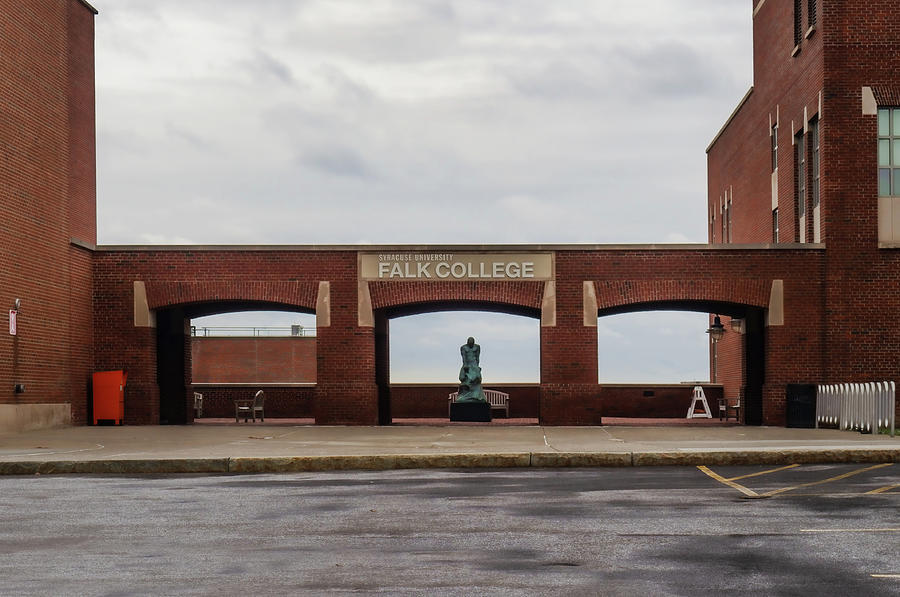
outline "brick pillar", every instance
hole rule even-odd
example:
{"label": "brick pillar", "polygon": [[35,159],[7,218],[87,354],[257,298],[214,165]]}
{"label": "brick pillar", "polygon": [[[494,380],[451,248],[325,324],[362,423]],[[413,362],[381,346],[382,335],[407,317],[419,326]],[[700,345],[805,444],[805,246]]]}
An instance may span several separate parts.
{"label": "brick pillar", "polygon": [[157,329],[149,327],[132,327],[117,343],[118,349],[97,358],[95,371],[127,370],[128,374],[125,391],[125,424],[134,425],[155,425],[160,423],[160,393],[157,378]]}
{"label": "brick pillar", "polygon": [[601,423],[601,402],[598,381],[596,310],[589,317],[585,317],[585,286],[577,274],[565,272],[567,261],[557,254],[556,310],[555,325],[541,327],[541,370],[540,419],[543,425],[597,425]]}
{"label": "brick pillar", "polygon": [[358,316],[358,284],[354,277],[352,280],[339,280],[320,283],[317,305],[317,382],[315,406],[316,424],[344,425],[376,425],[378,421],[378,392],[375,373],[375,327],[360,327]]}

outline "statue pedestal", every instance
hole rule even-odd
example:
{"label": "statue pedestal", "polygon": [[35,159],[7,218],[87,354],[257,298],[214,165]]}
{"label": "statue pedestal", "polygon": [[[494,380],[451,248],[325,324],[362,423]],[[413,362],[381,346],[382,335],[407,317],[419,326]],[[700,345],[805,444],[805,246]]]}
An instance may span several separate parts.
{"label": "statue pedestal", "polygon": [[491,407],[489,403],[485,402],[455,402],[450,404],[450,421],[471,422],[491,422]]}

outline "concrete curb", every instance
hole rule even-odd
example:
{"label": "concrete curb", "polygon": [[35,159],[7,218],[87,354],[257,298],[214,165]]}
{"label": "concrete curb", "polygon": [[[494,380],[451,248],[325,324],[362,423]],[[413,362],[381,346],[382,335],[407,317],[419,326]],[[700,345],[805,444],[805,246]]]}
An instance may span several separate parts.
{"label": "concrete curb", "polygon": [[93,474],[250,474],[329,471],[458,468],[524,468],[531,467],[554,468],[655,466],[731,466],[847,463],[887,463],[900,462],[900,448],[866,449],[771,449],[728,451],[655,451],[633,452],[544,452],[447,454],[340,455],[281,457],[241,457],[223,458],[60,461],[32,461],[0,462],[0,475]]}

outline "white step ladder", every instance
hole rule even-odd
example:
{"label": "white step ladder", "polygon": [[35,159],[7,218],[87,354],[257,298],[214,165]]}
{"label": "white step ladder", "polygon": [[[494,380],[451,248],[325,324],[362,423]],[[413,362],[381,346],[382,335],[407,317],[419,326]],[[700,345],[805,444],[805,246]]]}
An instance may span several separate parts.
{"label": "white step ladder", "polygon": [[[687,419],[696,418],[713,418],[704,392],[702,386],[695,386],[693,389],[692,402],[686,416]],[[703,412],[697,412],[698,403]]]}

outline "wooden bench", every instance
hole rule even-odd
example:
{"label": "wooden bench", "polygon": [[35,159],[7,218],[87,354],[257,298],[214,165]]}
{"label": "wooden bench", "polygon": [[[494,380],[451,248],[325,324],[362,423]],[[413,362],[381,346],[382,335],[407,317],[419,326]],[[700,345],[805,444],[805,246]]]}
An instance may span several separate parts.
{"label": "wooden bench", "polygon": [[[491,405],[491,410],[502,410],[507,418],[509,417],[508,407],[509,395],[510,394],[494,390],[483,390],[488,403]],[[458,392],[452,392],[448,397],[450,405],[457,400]]]}

